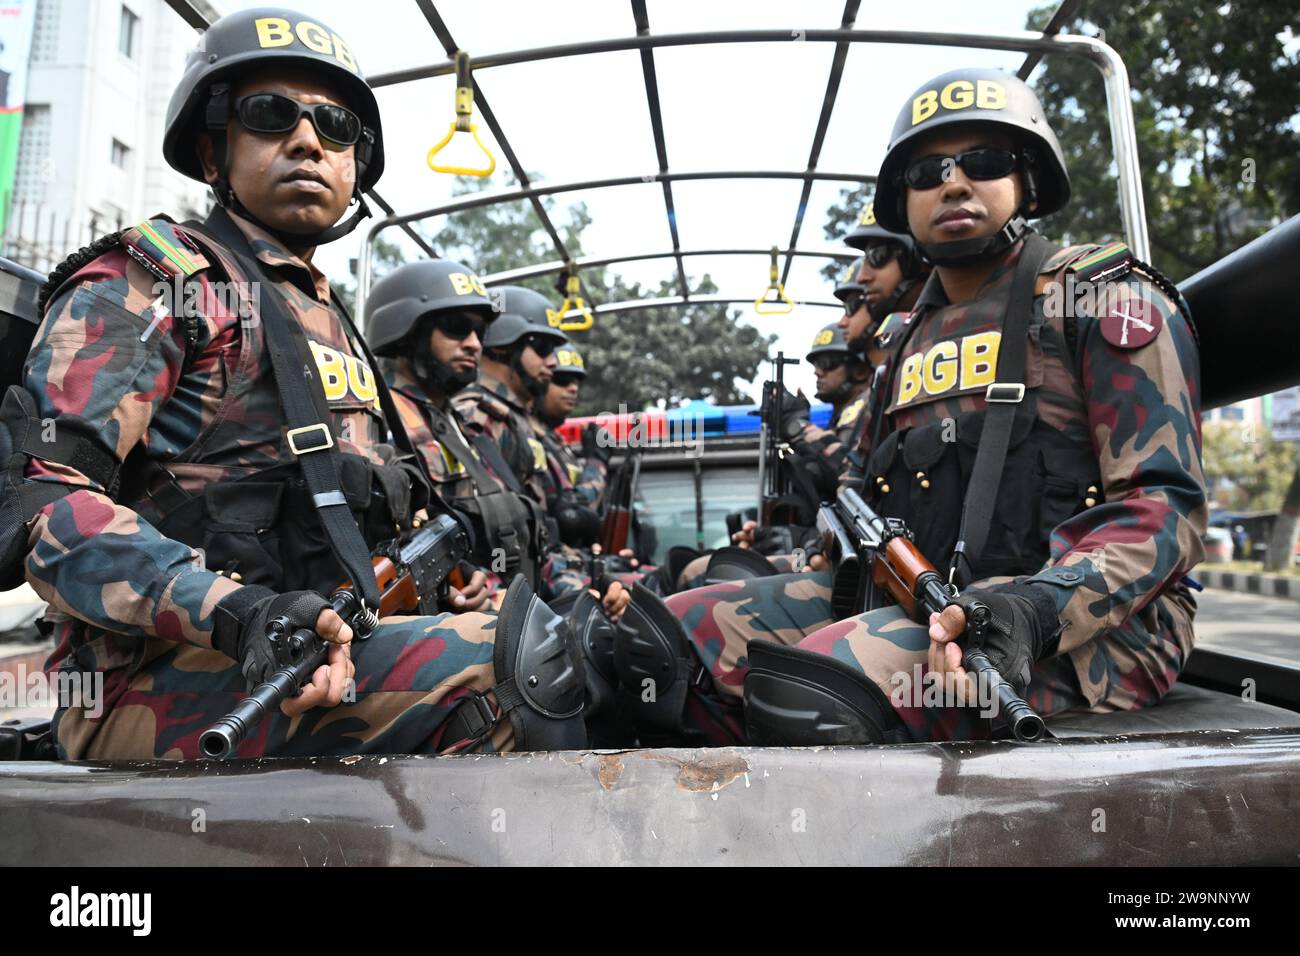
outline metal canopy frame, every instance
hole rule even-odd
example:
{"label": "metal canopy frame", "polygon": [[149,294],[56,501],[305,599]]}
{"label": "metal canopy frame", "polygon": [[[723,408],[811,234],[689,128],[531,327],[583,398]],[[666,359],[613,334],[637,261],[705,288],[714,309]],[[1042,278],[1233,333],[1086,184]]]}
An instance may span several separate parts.
{"label": "metal canopy frame", "polygon": [[[473,56],[473,71],[566,57],[635,50],[639,53],[657,160],[657,173],[551,185],[532,183],[476,80],[473,100],[520,185],[497,193],[467,195],[425,210],[399,214],[372,189],[367,195],[387,214],[366,230],[358,262],[356,309],[362,315],[372,279],[371,250],[380,231],[400,227],[432,258],[438,255],[412,223],[475,208],[527,199],[555,248],[557,261],[500,272],[483,277],[488,285],[624,261],[673,258],[678,297],[600,304],[584,289],[594,313],[605,315],[654,307],[713,302],[739,303],[751,301],[721,296],[690,296],[683,260],[689,256],[766,254],[767,250],[682,250],[679,236],[672,184],[679,181],[709,179],[801,179],[802,186],[788,243],[780,252],[785,260],[780,282],[785,283],[796,255],[850,259],[856,254],[849,251],[800,249],[798,245],[813,183],[821,180],[873,184],[875,176],[820,172],[818,165],[851,43],[923,45],[1025,52],[1027,56],[1017,75],[1026,80],[1046,54],[1080,57],[1093,63],[1102,75],[1117,173],[1122,221],[1128,243],[1137,257],[1149,261],[1150,253],[1127,69],[1114,49],[1095,37],[1056,34],[1076,11],[1082,0],[1063,0],[1042,32],[978,33],[853,29],[861,0],[846,0],[839,29],[738,30],[652,35],[645,0],[630,0],[636,34],[630,36]],[[665,47],[768,42],[835,43],[835,50],[805,170],[801,171],[739,170],[679,173],[670,171],[653,51]],[[545,208],[544,199],[564,192],[653,183],[660,183],[672,244],[670,249],[626,256],[573,258]],[[456,73],[453,58],[441,63],[373,75],[367,79],[376,88]],[[414,1],[449,58],[459,48],[432,0]],[[209,21],[189,0],[166,0],[193,27],[204,29]],[[837,302],[806,301],[798,304],[841,308]]]}

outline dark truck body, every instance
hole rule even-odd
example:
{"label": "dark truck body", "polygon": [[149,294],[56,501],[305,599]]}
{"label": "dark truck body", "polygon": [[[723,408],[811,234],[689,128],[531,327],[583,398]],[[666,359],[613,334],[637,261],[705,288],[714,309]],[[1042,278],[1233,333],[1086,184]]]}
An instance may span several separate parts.
{"label": "dark truck body", "polygon": [[[813,749],[674,749],[417,758],[411,756],[249,760],[225,763],[0,761],[0,864],[232,864],[279,865],[620,863],[763,864],[1295,864],[1300,861],[1300,666],[1203,648],[1193,654],[1177,687],[1158,706],[1134,713],[1062,715],[1047,722],[1053,738],[1041,743],[971,742]],[[1249,349],[1291,320],[1300,220],[1292,220],[1183,285],[1199,321],[1207,407],[1300,382],[1295,355],[1284,349]],[[700,467],[701,478],[754,461],[755,447],[742,443],[706,448],[698,460],[674,448],[647,455],[643,477]],[[30,302],[32,276],[0,267],[0,299],[10,320]]]}

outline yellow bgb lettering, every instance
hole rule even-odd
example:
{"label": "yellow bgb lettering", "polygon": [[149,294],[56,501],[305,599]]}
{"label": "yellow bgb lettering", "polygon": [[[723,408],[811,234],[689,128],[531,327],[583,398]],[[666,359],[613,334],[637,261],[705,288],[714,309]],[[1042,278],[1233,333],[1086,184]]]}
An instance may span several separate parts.
{"label": "yellow bgb lettering", "polygon": [[367,365],[354,356],[347,356],[347,367],[349,388],[355,398],[365,403],[378,406],[378,395],[373,373]]}
{"label": "yellow bgb lettering", "polygon": [[1006,108],[1006,88],[1000,84],[992,81],[980,81],[978,85],[977,98],[977,106],[982,109],[1000,110]]}
{"label": "yellow bgb lettering", "polygon": [[860,218],[859,224],[866,226],[876,224],[876,219],[874,211],[874,203],[869,203],[865,208]]}
{"label": "yellow bgb lettering", "polygon": [[334,46],[334,52],[335,58],[341,62],[353,72],[358,72],[358,67],[346,43],[336,34],[331,34],[331,39]]}
{"label": "yellow bgb lettering", "polygon": [[814,346],[821,346],[829,344],[832,342],[834,335],[833,330],[829,329],[825,329],[818,333],[814,342]]}
{"label": "yellow bgb lettering", "polygon": [[316,52],[324,54],[332,54],[333,50],[332,43],[327,33],[318,25],[310,21],[300,21],[295,28],[295,34],[303,45]]}
{"label": "yellow bgb lettering", "polygon": [[313,341],[308,340],[322,381],[322,385],[327,401],[337,401],[345,397],[348,391],[347,378],[343,357],[338,351]]}
{"label": "yellow bgb lettering", "polygon": [[924,389],[929,395],[937,395],[953,387],[957,380],[957,365],[958,347],[953,341],[944,341],[936,344],[926,353],[923,365]]}
{"label": "yellow bgb lettering", "polygon": [[919,352],[907,357],[900,368],[900,383],[897,404],[902,405],[908,403],[919,393],[922,384],[920,373],[923,357]]}
{"label": "yellow bgb lettering", "polygon": [[946,110],[958,110],[970,107],[975,100],[975,85],[966,80],[956,80],[945,86],[940,95],[940,103]]}
{"label": "yellow bgb lettering", "polygon": [[912,125],[916,125],[934,115],[938,108],[938,96],[935,90],[927,90],[913,100]]}
{"label": "yellow bgb lettering", "polygon": [[449,274],[448,278],[452,285],[454,292],[458,295],[465,295],[476,293],[481,296],[486,296],[486,289],[477,275],[455,272]]}
{"label": "yellow bgb lettering", "polygon": [[289,22],[282,18],[269,17],[256,19],[254,23],[257,32],[259,47],[264,48],[271,48],[289,45],[294,41]]}
{"label": "yellow bgb lettering", "polygon": [[984,387],[995,382],[997,359],[1001,335],[997,330],[964,337],[962,341],[961,372],[961,390],[979,387]]}

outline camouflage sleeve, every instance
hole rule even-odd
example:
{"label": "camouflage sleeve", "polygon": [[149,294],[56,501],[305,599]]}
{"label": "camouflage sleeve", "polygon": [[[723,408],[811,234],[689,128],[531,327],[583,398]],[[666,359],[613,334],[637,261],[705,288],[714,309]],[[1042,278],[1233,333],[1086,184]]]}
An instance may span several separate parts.
{"label": "camouflage sleeve", "polygon": [[[131,636],[148,635],[209,647],[215,602],[239,585],[202,568],[196,551],[166,538],[131,510],[117,504],[88,478],[71,467],[32,459],[25,472],[28,479],[72,484],[81,488],[47,506],[33,519],[25,576],[38,595],[58,611],[110,631]],[[26,363],[24,385],[33,395],[42,420],[73,414],[91,422],[120,462],[146,437],[151,420],[175,389],[182,369],[184,335],[167,316],[149,334],[145,334],[154,317],[126,278],[133,266],[105,274],[101,283],[79,285],[52,303]]]}
{"label": "camouflage sleeve", "polygon": [[[1084,644],[1105,630],[1117,628],[1190,571],[1204,556],[1201,537],[1207,524],[1207,495],[1202,471],[1197,348],[1188,325],[1173,303],[1150,283],[1134,277],[1117,286],[1117,302],[1101,314],[1111,321],[1103,335],[1103,319],[1080,317],[1076,362],[1087,408],[1088,425],[1100,467],[1104,500],[1055,528],[1051,537],[1050,565],[1028,580],[1053,586],[1064,630],[1058,651],[1064,652]],[[1120,347],[1109,339],[1119,339],[1117,311],[1144,319],[1158,328],[1153,340],[1137,347]]]}
{"label": "camouflage sleeve", "polygon": [[567,545],[561,545],[549,553],[540,573],[540,592],[543,600],[552,600],[569,593],[583,589],[589,585],[589,578],[586,572],[586,563],[581,552]]}
{"label": "camouflage sleeve", "polygon": [[594,455],[586,460],[575,484],[575,488],[587,503],[595,507],[600,505],[604,494],[607,481],[607,465]]}

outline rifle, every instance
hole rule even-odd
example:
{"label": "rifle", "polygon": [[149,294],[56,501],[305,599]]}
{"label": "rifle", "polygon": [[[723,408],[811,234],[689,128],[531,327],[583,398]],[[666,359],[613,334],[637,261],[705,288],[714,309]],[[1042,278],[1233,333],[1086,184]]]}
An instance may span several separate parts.
{"label": "rifle", "polygon": [[[910,531],[900,519],[879,517],[852,488],[841,488],[836,503],[820,505],[816,522],[826,544],[826,552],[834,562],[831,605],[838,620],[877,606],[878,588],[889,594],[913,620],[926,624],[930,613],[939,613],[951,603],[952,593],[935,568],[915,545]],[[964,666],[996,691],[999,707],[1017,740],[1033,742],[1041,738],[1046,730],[1044,722],[1003,678],[984,652],[973,645],[965,649]],[[966,611],[968,633],[978,641],[992,625],[992,611],[982,603],[973,603]],[[864,563],[870,565],[870,573],[864,574]]]}
{"label": "rifle", "polygon": [[[383,617],[402,612],[435,614],[449,584],[464,585],[455,573],[470,550],[470,540],[462,524],[450,515],[440,514],[423,522],[405,542],[393,541],[379,547],[371,558],[380,593],[380,606],[376,609],[365,608],[350,583],[340,586],[332,595],[329,603],[360,639],[368,638]],[[286,699],[296,696],[318,667],[327,662],[329,645],[310,628],[293,629],[283,616],[269,622],[268,633],[281,666],[200,736],[199,747],[204,757],[228,760],[259,722]]]}
{"label": "rifle", "polygon": [[782,437],[783,402],[786,391],[784,384],[784,366],[798,364],[798,359],[787,359],[781,351],[773,361],[774,378],[764,383],[760,413],[762,417],[760,430],[759,477],[760,494],[759,507],[759,524],[763,527],[794,523],[788,509],[793,488],[790,472],[785,460],[791,453],[788,443]]}
{"label": "rifle", "polygon": [[637,451],[623,461],[615,473],[607,489],[607,504],[598,539],[602,552],[606,557],[615,557],[628,546],[628,537],[633,518],[636,487],[638,483],[642,453]]}

